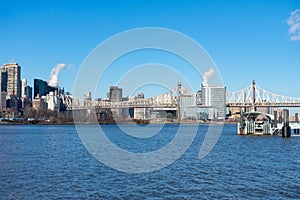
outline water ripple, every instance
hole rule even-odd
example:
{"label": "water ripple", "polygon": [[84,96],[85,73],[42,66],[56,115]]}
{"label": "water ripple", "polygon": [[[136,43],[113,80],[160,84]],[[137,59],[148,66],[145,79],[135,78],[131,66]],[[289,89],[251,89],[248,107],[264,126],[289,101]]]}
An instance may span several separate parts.
{"label": "water ripple", "polygon": [[[226,125],[217,144],[213,150],[206,158],[199,160],[198,155],[200,147],[208,126],[200,126],[199,131],[192,145],[182,157],[169,166],[158,171],[142,174],[127,174],[113,170],[95,160],[87,151],[82,144],[73,126],[1,126],[0,133],[0,199],[146,199],[264,199],[300,199],[300,144],[300,138],[294,138],[284,139],[280,137],[244,137],[235,135],[236,125]],[[174,137],[172,129],[176,132],[177,127],[168,126],[157,136],[147,139],[136,139],[123,134],[116,126],[104,126],[110,139],[117,144],[134,152],[145,152],[157,149],[168,143]],[[189,126],[185,127],[188,133]]]}

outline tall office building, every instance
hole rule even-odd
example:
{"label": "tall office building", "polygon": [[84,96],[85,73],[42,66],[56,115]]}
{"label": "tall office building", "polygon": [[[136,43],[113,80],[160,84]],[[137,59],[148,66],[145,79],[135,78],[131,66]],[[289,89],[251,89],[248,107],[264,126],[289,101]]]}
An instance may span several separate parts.
{"label": "tall office building", "polygon": [[32,100],[32,87],[30,86],[26,86],[25,91],[26,98],[30,101]]}
{"label": "tall office building", "polygon": [[198,93],[192,92],[194,93],[186,94],[182,94],[180,97],[180,115],[181,119],[191,119],[196,118],[198,109],[196,108],[197,102],[197,98],[196,94]]}
{"label": "tall office building", "polygon": [[122,100],[122,89],[117,87],[118,86],[110,86],[109,98],[111,102],[121,102]]}
{"label": "tall office building", "polygon": [[0,92],[0,110],[6,110],[6,92]]}
{"label": "tall office building", "polygon": [[32,87],[31,87],[27,85],[27,81],[26,79],[22,79],[21,86],[22,86],[21,89],[21,96],[22,104],[22,108],[24,108],[28,106],[31,106],[32,100]]}
{"label": "tall office building", "polygon": [[46,92],[47,82],[39,79],[34,79],[34,98],[38,97],[36,96],[42,97],[40,96],[45,96],[46,94]]}
{"label": "tall office building", "polygon": [[[112,102],[121,102],[122,100],[122,88],[118,88],[117,86],[110,86],[109,95],[109,100]],[[114,119],[122,118],[122,109],[111,109],[113,116]]]}
{"label": "tall office building", "polygon": [[5,111],[7,107],[12,108],[14,107],[18,109],[20,108],[19,103],[19,102],[21,95],[21,83],[20,79],[21,67],[16,63],[7,63],[9,64],[4,64],[0,69],[0,96],[1,94],[0,102],[0,108]]}
{"label": "tall office building", "polygon": [[209,107],[209,118],[212,119],[225,119],[226,113],[226,87],[220,86],[204,85],[200,86],[203,88],[201,89],[202,95],[202,104]]}
{"label": "tall office building", "polygon": [[31,87],[27,85],[27,81],[26,79],[22,79],[22,90],[21,95],[23,99],[26,99],[30,101],[32,100],[32,87]]}
{"label": "tall office building", "polygon": [[40,97],[45,96],[51,92],[55,92],[56,87],[49,86],[47,82],[40,79],[34,79],[34,98],[36,98],[38,94]]}
{"label": "tall office building", "polygon": [[6,110],[6,99],[7,83],[7,72],[5,71],[1,68],[0,69],[0,110]]}
{"label": "tall office building", "polygon": [[3,92],[7,92],[7,72],[5,71],[1,68],[0,69],[0,85],[1,83],[0,91]]}
{"label": "tall office building", "polygon": [[26,94],[27,80],[26,79],[22,79],[22,85],[21,92],[21,96],[22,98],[26,98]]}
{"label": "tall office building", "polygon": [[1,92],[6,92],[7,94],[7,96],[14,96],[18,98],[22,97],[21,96],[21,80],[20,82],[21,67],[16,63],[7,63],[9,64],[4,64],[0,69],[1,74],[0,76],[1,88]]}

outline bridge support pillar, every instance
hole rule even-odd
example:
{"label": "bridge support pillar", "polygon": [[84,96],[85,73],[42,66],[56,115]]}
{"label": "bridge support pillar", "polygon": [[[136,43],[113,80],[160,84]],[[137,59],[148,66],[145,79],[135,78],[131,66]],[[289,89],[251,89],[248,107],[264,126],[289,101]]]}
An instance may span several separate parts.
{"label": "bridge support pillar", "polygon": [[289,110],[285,109],[283,111],[284,124],[282,130],[282,137],[291,137],[291,129],[289,125]]}

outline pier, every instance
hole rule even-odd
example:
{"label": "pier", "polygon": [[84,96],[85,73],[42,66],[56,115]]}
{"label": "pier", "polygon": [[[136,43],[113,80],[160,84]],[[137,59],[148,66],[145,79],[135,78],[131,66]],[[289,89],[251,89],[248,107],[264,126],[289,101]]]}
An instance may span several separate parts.
{"label": "pier", "polygon": [[[241,108],[240,115],[240,120],[238,124],[237,133],[240,135],[280,135],[283,137],[300,136],[299,132],[300,126],[300,124],[298,120],[298,113],[295,114],[295,121],[290,123],[289,118],[289,110],[287,109],[283,109],[283,122],[280,116],[279,121],[277,117],[277,112],[274,112],[274,115],[272,115],[255,111],[250,112],[246,112],[244,113]],[[291,133],[294,132],[294,134]]]}
{"label": "pier", "polygon": [[[288,107],[300,107],[300,98],[288,97],[281,95],[275,94],[271,92],[267,91],[256,85],[255,81],[253,80],[251,85],[244,89],[235,92],[231,92],[227,93],[227,107],[239,109],[240,119],[237,132],[241,135],[277,135],[281,134],[283,138],[284,137],[289,137],[299,135],[300,125],[298,117],[298,113],[295,113],[295,120],[292,122],[290,122],[289,113]],[[277,110],[275,110],[273,115],[262,112],[258,112],[257,110],[263,108],[281,108],[279,107],[285,108],[279,116]]]}

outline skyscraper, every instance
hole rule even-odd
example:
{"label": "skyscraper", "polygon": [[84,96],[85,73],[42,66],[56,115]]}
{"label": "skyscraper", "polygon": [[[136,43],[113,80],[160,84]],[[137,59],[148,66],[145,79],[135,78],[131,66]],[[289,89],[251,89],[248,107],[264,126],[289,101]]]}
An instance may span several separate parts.
{"label": "skyscraper", "polygon": [[[109,100],[112,102],[121,102],[122,100],[122,89],[117,87],[118,86],[110,86],[109,95]],[[113,117],[116,119],[117,118],[121,118],[122,116],[122,109],[111,109],[112,113],[113,113]]]}
{"label": "skyscraper", "polygon": [[56,88],[55,88],[51,86],[49,86],[47,82],[40,79],[34,79],[34,98],[36,98],[38,94],[41,98],[41,96],[47,96],[45,95],[50,93],[48,92],[54,92]]}
{"label": "skyscraper", "polygon": [[6,110],[6,92],[0,92],[0,110]]}
{"label": "skyscraper", "polygon": [[32,87],[30,86],[26,86],[25,91],[26,98],[30,101],[32,100]]}
{"label": "skyscraper", "polygon": [[7,63],[9,64],[4,64],[0,70],[1,74],[0,78],[1,86],[1,91],[3,91],[7,92],[7,96],[14,96],[18,98],[22,97],[21,96],[21,80],[20,82],[21,67],[16,63]]}
{"label": "skyscraper", "polygon": [[21,96],[22,98],[26,98],[26,94],[27,80],[26,79],[22,79],[22,85],[21,92]]}
{"label": "skyscraper", "polygon": [[121,102],[122,100],[122,89],[117,87],[118,86],[110,86],[109,98],[111,102]]}
{"label": "skyscraper", "polygon": [[46,94],[45,90],[47,85],[47,82],[39,79],[34,79],[34,98],[36,98],[38,94],[40,97],[45,95]]}
{"label": "skyscraper", "polygon": [[225,119],[226,113],[226,87],[221,86],[203,85],[201,90],[202,92],[202,104],[209,107],[209,118],[212,119]]}
{"label": "skyscraper", "polygon": [[0,69],[0,85],[1,83],[0,87],[1,85],[0,90],[2,92],[7,92],[7,72],[5,71],[1,68]]}

